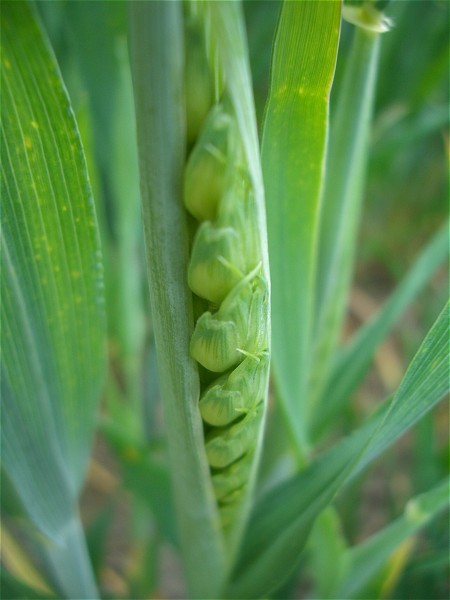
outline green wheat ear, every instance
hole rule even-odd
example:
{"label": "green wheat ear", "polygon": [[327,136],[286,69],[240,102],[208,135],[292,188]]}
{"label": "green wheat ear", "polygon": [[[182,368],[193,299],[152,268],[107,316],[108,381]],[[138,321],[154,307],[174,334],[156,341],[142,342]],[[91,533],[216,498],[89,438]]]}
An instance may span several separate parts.
{"label": "green wheat ear", "polygon": [[244,488],[248,482],[253,456],[252,454],[244,454],[242,458],[232,463],[232,465],[226,468],[213,470],[212,481],[214,490],[216,497],[219,502],[224,498],[228,497],[234,490]]}
{"label": "green wheat ear", "polygon": [[191,340],[190,349],[192,356],[202,365],[207,369],[213,372],[220,373],[225,371],[234,365],[240,360],[242,356],[238,350],[240,337],[236,324],[231,320],[221,320],[208,311],[203,314],[198,320]]}
{"label": "green wheat ear", "polygon": [[265,393],[265,379],[268,367],[268,358],[266,353],[259,356],[248,356],[234,370],[218,379],[206,388],[200,399],[200,411],[203,419],[206,423],[218,427],[223,427],[243,416],[263,400]]}
{"label": "green wheat ear", "polygon": [[[216,82],[216,100],[201,125],[187,158],[183,189],[184,208],[199,222],[192,243],[187,275],[188,285],[194,294],[205,301],[206,309],[197,319],[190,343],[191,356],[209,373],[202,382],[199,411],[205,425],[205,453],[211,469],[211,483],[216,496],[222,526],[228,531],[239,519],[253,482],[265,409],[269,366],[269,283],[264,229],[265,222],[256,128],[248,132],[246,111],[254,109],[245,105],[236,91],[242,83],[241,63],[231,64],[226,57],[235,62],[235,50],[230,47],[226,50],[225,38],[216,39],[209,32],[222,28],[221,10],[230,11],[233,20],[239,18],[234,6],[219,6],[214,3],[196,3],[196,16],[202,16],[210,68],[210,79]],[[204,68],[204,63],[197,59],[198,68]],[[186,105],[189,114],[190,101],[188,97]],[[245,84],[251,87],[249,77]]]}
{"label": "green wheat ear", "polygon": [[254,448],[258,430],[262,414],[262,406],[258,405],[254,410],[249,412],[244,418],[228,427],[212,429],[206,436],[206,453],[211,467],[222,468],[229,466],[248,452]]}
{"label": "green wheat ear", "polygon": [[216,105],[210,112],[201,132],[198,142],[190,154],[186,167],[184,181],[184,203],[188,211],[199,221],[212,221],[216,218],[219,202],[226,189],[227,161],[229,143],[228,142],[232,121],[220,105]]}
{"label": "green wheat ear", "polygon": [[186,132],[188,144],[194,143],[207,116],[213,102],[213,84],[205,51],[205,42],[200,20],[191,12],[189,3],[185,3],[185,52],[189,59],[185,64],[185,87],[186,109]]}
{"label": "green wheat ear", "polygon": [[188,269],[188,282],[191,290],[199,296],[216,304],[220,304],[242,277],[242,268],[244,264],[240,250],[239,232],[232,228],[219,228],[209,221],[205,221],[200,226],[197,231],[192,250],[191,258]]}

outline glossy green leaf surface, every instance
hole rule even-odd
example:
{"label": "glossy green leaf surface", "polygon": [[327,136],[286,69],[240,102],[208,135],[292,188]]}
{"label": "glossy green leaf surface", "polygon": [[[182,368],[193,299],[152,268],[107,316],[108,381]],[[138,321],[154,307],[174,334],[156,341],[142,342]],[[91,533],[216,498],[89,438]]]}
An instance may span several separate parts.
{"label": "glossy green leaf surface", "polygon": [[449,308],[448,303],[427,336],[413,360],[397,392],[391,401],[385,402],[377,412],[357,431],[334,446],[302,472],[268,493],[256,506],[247,532],[240,559],[235,567],[235,577],[227,593],[234,598],[261,598],[280,585],[298,566],[301,553],[315,518],[331,501],[340,488],[392,444],[436,404],[449,390],[449,352],[447,340],[448,336]]}
{"label": "glossy green leaf surface", "polygon": [[76,497],[84,478],[95,424],[105,359],[102,269],[95,213],[81,145],[74,117],[52,53],[27,2],[5,2],[2,6],[2,165],[2,281],[2,459],[3,465],[35,524],[46,535],[56,538],[73,513]]}
{"label": "glossy green leaf surface", "polygon": [[263,128],[262,147],[262,162],[266,196],[270,265],[273,288],[272,297],[272,319],[273,365],[277,388],[289,419],[298,448],[305,450],[304,414],[306,380],[310,357],[311,325],[313,317],[318,228],[328,122],[328,100],[335,66],[340,24],[340,2],[317,2],[299,1],[283,3],[276,34],[272,58],[272,74]]}

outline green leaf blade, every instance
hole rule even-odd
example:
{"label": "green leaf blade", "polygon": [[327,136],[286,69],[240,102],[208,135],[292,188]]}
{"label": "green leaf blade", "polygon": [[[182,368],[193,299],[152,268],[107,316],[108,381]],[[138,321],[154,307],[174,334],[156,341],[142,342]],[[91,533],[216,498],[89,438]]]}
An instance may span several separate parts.
{"label": "green leaf blade", "polygon": [[[192,596],[201,598],[216,597],[225,575],[225,561],[216,504],[211,484],[204,446],[203,428],[198,405],[200,389],[198,368],[188,349],[194,327],[192,296],[187,284],[188,252],[188,233],[185,210],[182,201],[182,181],[185,157],[182,5],[176,2],[139,2],[131,4],[131,36],[133,79],[135,99],[142,204],[152,313],[155,317],[154,328],[158,366],[167,435],[176,513],[188,587]],[[171,40],[170,52],[167,47],[167,39]]]}
{"label": "green leaf blade", "polygon": [[340,3],[302,2],[284,2],[278,25],[272,60],[272,77],[264,123],[262,145],[262,160],[266,194],[270,264],[272,281],[273,363],[277,385],[294,431],[298,446],[304,453],[306,444],[303,417],[313,312],[317,234],[321,191],[326,145],[329,94],[335,66],[340,22]]}
{"label": "green leaf blade", "polygon": [[356,236],[359,220],[367,160],[372,110],[373,105],[380,43],[379,35],[357,28],[355,34],[331,132],[320,225],[317,288],[317,310],[315,326],[315,338],[309,387],[310,394],[308,412],[314,412],[318,395],[322,391],[329,368],[329,362],[335,351],[342,325],[353,268]]}
{"label": "green leaf blade", "polygon": [[346,559],[348,563],[347,569],[348,575],[341,582],[339,586],[329,597],[348,598],[357,598],[362,589],[375,576],[399,545],[409,537],[413,535],[449,506],[449,479],[443,481],[428,491],[410,500],[407,504],[403,515],[364,542],[350,549],[347,553]]}
{"label": "green leaf blade", "polygon": [[381,418],[384,411],[387,415],[367,449],[358,467],[358,471],[367,465],[430,410],[448,393],[450,384],[449,361],[448,330],[450,319],[450,303],[447,303],[411,362],[405,375],[391,403],[387,407],[383,407],[373,418]]}
{"label": "green leaf blade", "polygon": [[55,537],[73,512],[74,503],[84,477],[94,429],[105,356],[101,260],[95,215],[82,149],[72,111],[53,56],[27,3],[4,2],[2,29],[2,194],[3,202],[2,225],[2,384],[4,388],[4,420],[2,424],[3,463],[37,526],[46,534]]}
{"label": "green leaf blade", "polygon": [[312,416],[311,427],[313,436],[316,437],[321,434],[339,410],[342,405],[349,401],[350,397],[366,373],[376,349],[391,329],[404,310],[420,291],[448,255],[448,241],[447,226],[436,233],[420,254],[409,271],[377,315],[357,332],[346,347],[342,348],[332,366],[331,373],[317,407]]}

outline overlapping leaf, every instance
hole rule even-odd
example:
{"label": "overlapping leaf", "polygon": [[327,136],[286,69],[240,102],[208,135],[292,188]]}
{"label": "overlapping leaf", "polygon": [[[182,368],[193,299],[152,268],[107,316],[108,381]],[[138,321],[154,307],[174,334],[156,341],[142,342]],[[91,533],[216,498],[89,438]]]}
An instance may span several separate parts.
{"label": "overlapping leaf", "polygon": [[349,401],[351,395],[361,381],[367,371],[374,353],[377,347],[388,333],[408,304],[413,300],[448,254],[447,228],[445,227],[438,231],[429,243],[423,250],[403,280],[377,315],[360,330],[344,349],[340,351],[334,362],[330,376],[317,408],[312,417],[312,430],[316,435],[323,431],[344,404]]}
{"label": "overlapping leaf", "polygon": [[330,133],[330,144],[327,161],[320,229],[314,345],[309,384],[308,408],[310,413],[314,409],[318,396],[323,389],[329,370],[329,364],[337,345],[345,313],[347,296],[351,281],[366,167],[380,43],[380,35],[357,27],[345,71],[345,76],[338,100],[337,108]]}
{"label": "overlapping leaf", "polygon": [[[132,21],[133,60],[143,209],[147,247],[152,311],[158,318],[155,323],[155,335],[162,394],[168,434],[170,460],[174,475],[175,503],[180,522],[180,542],[185,562],[191,595],[206,597],[217,595],[230,558],[225,556],[216,503],[212,493],[204,448],[203,431],[198,409],[199,385],[197,365],[189,355],[189,342],[193,327],[192,297],[186,283],[188,257],[187,222],[182,202],[181,187],[184,168],[183,95],[183,51],[178,41],[183,35],[180,6],[176,3],[150,3],[133,6]],[[248,168],[258,207],[256,227],[262,239],[263,271],[268,271],[261,169],[243,19],[239,3],[219,3],[209,2],[196,5],[202,20],[213,63],[224,77],[229,98],[235,112],[242,139]],[[233,547],[241,529],[239,522],[227,541]],[[168,51],[166,38],[170,35],[177,40]],[[245,509],[240,516],[245,517]]]}
{"label": "overlapping leaf", "polygon": [[386,402],[359,430],[334,446],[304,471],[272,491],[256,506],[246,536],[240,559],[235,570],[235,576],[227,593],[234,598],[262,598],[282,583],[298,566],[300,555],[315,518],[329,504],[340,487],[367,465],[411,427],[438,402],[449,389],[449,355],[448,342],[449,303],[445,308],[430,331],[413,360],[398,390],[391,401]]}
{"label": "overlapping leaf", "polygon": [[449,506],[450,492],[449,479],[443,481],[430,490],[410,500],[407,504],[403,515],[361,544],[349,550],[342,558],[347,563],[346,576],[342,578],[340,585],[327,598],[359,598],[358,593],[380,569],[389,557],[403,541],[416,532]]}
{"label": "overlapping leaf", "polygon": [[310,359],[310,341],[313,312],[318,225],[327,133],[328,99],[335,66],[340,24],[340,2],[302,2],[283,3],[274,43],[271,82],[263,129],[262,158],[268,220],[269,253],[272,282],[273,364],[277,387],[298,445],[305,451],[304,413],[307,376]]}
{"label": "overlapping leaf", "polygon": [[73,515],[74,503],[84,476],[94,429],[104,363],[104,320],[101,259],[95,214],[81,145],[74,117],[53,56],[27,3],[23,2],[4,2],[2,6],[2,273],[2,463],[37,528],[56,539]]}
{"label": "overlapping leaf", "polygon": [[[180,540],[190,591],[196,597],[215,597],[224,573],[224,561],[216,506],[209,480],[209,471],[204,450],[203,430],[198,408],[200,382],[196,364],[189,353],[189,343],[193,328],[192,296],[187,285],[188,245],[188,230],[182,199],[182,182],[185,152],[183,85],[183,19],[181,3],[132,2],[131,21],[131,42],[143,214],[152,312],[157,316],[154,325],[158,365],[168,438],[169,456],[173,476],[175,505],[179,521]],[[166,44],[171,39],[170,52]]]}

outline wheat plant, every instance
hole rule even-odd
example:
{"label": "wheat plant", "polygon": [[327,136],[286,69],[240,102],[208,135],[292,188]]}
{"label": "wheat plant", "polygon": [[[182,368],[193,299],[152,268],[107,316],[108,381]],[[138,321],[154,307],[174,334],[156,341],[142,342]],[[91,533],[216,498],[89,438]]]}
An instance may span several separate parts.
{"label": "wheat plant", "polygon": [[[439,533],[448,512],[449,476],[442,450],[448,443],[444,397],[449,389],[448,323],[444,264],[448,254],[446,208],[445,136],[448,143],[448,32],[442,24],[449,6],[437,0],[429,11],[423,2],[391,4],[386,0],[300,0],[260,2],[192,0],[76,3],[7,1],[2,2],[1,178],[2,184],[2,520],[1,585],[4,598],[361,598],[416,598],[424,589],[431,599],[445,592],[445,541]],[[426,229],[410,224],[408,234],[429,242],[414,247],[418,257],[396,272],[397,285],[371,318],[349,335],[348,309],[356,274],[370,248],[357,235],[370,229],[370,195],[384,197],[388,165],[403,174],[392,193],[415,198],[408,177],[435,208]],[[404,312],[433,285],[435,301],[417,303],[423,336],[405,344],[409,365],[364,416],[360,399],[375,394],[364,381],[379,348]],[[381,507],[384,525],[363,536],[355,516],[372,512],[363,495],[370,471],[407,431],[418,441],[408,449],[408,486],[398,466],[389,475],[403,491]],[[422,18],[426,49],[412,50],[416,69],[411,69],[400,46]],[[432,546],[431,558],[413,550],[422,531]],[[389,63],[408,90],[403,105]],[[168,552],[174,561],[165,582],[160,564]],[[394,240],[384,262],[394,269],[397,260]]]}

